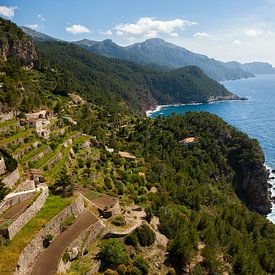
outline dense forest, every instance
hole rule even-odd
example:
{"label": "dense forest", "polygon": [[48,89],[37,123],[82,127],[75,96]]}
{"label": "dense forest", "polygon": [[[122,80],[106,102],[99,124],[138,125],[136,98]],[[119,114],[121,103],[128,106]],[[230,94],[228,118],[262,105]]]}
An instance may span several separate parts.
{"label": "dense forest", "polygon": [[[240,174],[239,167],[265,161],[258,142],[230,126],[214,115],[206,113],[188,113],[182,116],[173,115],[168,118],[159,117],[149,124],[147,120],[136,123],[135,131],[131,132],[127,138],[124,131],[117,133],[116,146],[127,146],[128,150],[145,159],[147,188],[153,185],[157,186],[157,194],[142,195],[142,184],[136,185],[133,194],[135,202],[146,204],[148,214],[152,212],[161,218],[161,230],[170,240],[168,251],[171,260],[181,275],[185,266],[198,252],[198,243],[206,245],[202,252],[205,260],[196,266],[193,274],[203,274],[207,271],[211,274],[220,274],[229,269],[234,274],[262,274],[275,272],[275,242],[275,227],[264,218],[253,212],[249,211],[236,195],[235,191],[239,188],[240,183],[236,177]],[[194,136],[198,139],[190,146],[184,146],[180,141],[184,138]],[[237,194],[241,197],[245,194]]]}

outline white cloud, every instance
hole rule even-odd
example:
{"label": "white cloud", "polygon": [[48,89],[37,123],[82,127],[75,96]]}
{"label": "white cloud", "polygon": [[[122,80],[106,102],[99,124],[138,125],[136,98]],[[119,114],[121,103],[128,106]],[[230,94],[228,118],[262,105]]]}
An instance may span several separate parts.
{"label": "white cloud", "polygon": [[120,36],[124,35],[129,36],[142,36],[148,38],[156,37],[160,34],[167,34],[173,36],[177,36],[176,30],[182,30],[186,27],[198,24],[187,20],[180,19],[168,20],[167,21],[163,20],[157,20],[153,18],[149,17],[142,17],[134,23],[118,24],[114,29],[116,30],[116,34]]}
{"label": "white cloud", "polygon": [[13,7],[1,6],[0,4],[0,15],[8,18],[13,18],[15,14],[15,9],[16,11],[17,7]]}
{"label": "white cloud", "polygon": [[179,36],[178,33],[175,32],[173,33],[168,34],[172,37],[178,37]]}
{"label": "white cloud", "polygon": [[253,29],[248,29],[250,30],[246,30],[245,33],[247,36],[252,37],[256,37],[262,34],[262,31]]}
{"label": "white cloud", "polygon": [[25,25],[25,26],[31,29],[36,30],[40,28],[41,27],[37,24],[29,24]]}
{"label": "white cloud", "polygon": [[237,45],[242,45],[243,44],[242,41],[235,39],[237,40],[233,40],[232,43],[232,44]]}
{"label": "white cloud", "polygon": [[110,30],[105,31],[101,32],[102,36],[103,35],[111,36],[112,35],[112,31]]}
{"label": "white cloud", "polygon": [[38,15],[37,17],[42,21],[45,21],[46,20],[43,15],[39,14]]}
{"label": "white cloud", "polygon": [[74,35],[76,35],[86,33],[90,33],[90,30],[86,27],[79,24],[72,24],[71,26],[67,27],[66,26],[66,31]]}
{"label": "white cloud", "polygon": [[198,32],[194,34],[194,37],[205,38],[211,38],[211,35],[205,32]]}

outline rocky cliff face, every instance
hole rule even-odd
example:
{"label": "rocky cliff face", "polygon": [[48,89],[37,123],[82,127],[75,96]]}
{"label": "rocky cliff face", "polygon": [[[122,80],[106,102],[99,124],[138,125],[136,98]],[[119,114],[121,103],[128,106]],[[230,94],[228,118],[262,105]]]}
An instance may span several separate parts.
{"label": "rocky cliff face", "polygon": [[237,192],[239,196],[246,204],[250,209],[255,211],[262,215],[266,215],[270,212],[271,208],[271,204],[270,195],[268,189],[268,172],[264,165],[264,163],[258,160],[251,163],[244,163],[240,164],[239,171],[240,177],[238,181]]}
{"label": "rocky cliff face", "polygon": [[[32,65],[38,58],[35,48],[32,42],[26,34],[13,23],[9,21],[0,18],[0,58],[5,61],[10,57],[18,57],[23,61],[25,65]],[[9,32],[5,31],[9,28]]]}

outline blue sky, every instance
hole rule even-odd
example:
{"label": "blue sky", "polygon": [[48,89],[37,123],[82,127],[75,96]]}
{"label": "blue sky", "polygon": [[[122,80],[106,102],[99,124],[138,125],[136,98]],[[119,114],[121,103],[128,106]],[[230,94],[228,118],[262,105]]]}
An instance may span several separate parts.
{"label": "blue sky", "polygon": [[24,25],[58,38],[70,41],[86,38],[96,40],[111,39],[121,45],[126,45],[144,40],[148,38],[159,37],[194,51],[225,61],[236,60],[244,62],[253,61],[266,61],[275,64],[275,0],[188,0],[72,0],[13,0],[9,1],[1,0],[0,5],[0,15],[13,21],[20,25]]}

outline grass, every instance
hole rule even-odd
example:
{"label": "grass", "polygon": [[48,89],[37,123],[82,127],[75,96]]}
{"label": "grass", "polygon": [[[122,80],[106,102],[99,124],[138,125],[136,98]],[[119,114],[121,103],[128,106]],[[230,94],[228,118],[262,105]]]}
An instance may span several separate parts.
{"label": "grass", "polygon": [[49,196],[45,204],[37,215],[36,217],[35,217],[24,226],[14,238],[14,239],[9,242],[7,246],[0,247],[0,274],[12,274],[15,270],[18,259],[22,251],[26,246],[48,222],[70,204],[70,200],[62,198],[58,196]]}
{"label": "grass", "polygon": [[28,136],[32,133],[32,129],[27,129],[29,130],[22,131],[10,137],[2,139],[0,143],[0,146],[12,143],[14,141],[15,141],[20,138],[24,138]]}
{"label": "grass", "polygon": [[48,172],[48,176],[53,179],[57,179],[56,178],[62,169],[65,165],[69,155],[70,151],[71,150],[73,146],[83,143],[90,138],[87,136],[82,136],[73,141],[73,144],[65,148],[63,148],[62,155],[62,159],[58,161],[52,169]]}
{"label": "grass", "polygon": [[14,119],[12,120],[5,121],[0,123],[0,128],[2,128],[6,127],[11,126],[17,123],[18,122]]}
{"label": "grass", "polygon": [[26,149],[30,148],[34,143],[38,141],[39,140],[33,140],[33,139],[27,143],[24,144],[19,147],[14,151],[13,155],[15,155],[21,152]]}
{"label": "grass", "polygon": [[39,168],[43,168],[46,164],[55,158],[59,151],[57,150],[53,152],[51,152],[49,153],[42,158],[38,160],[38,161],[34,163],[33,167],[37,169]]}
{"label": "grass", "polygon": [[19,160],[19,162],[24,162],[24,163],[28,162],[32,158],[42,152],[47,146],[47,144],[43,144],[39,146],[33,150],[32,150],[26,154],[22,156]]}
{"label": "grass", "polygon": [[90,191],[84,194],[84,195],[87,199],[92,200],[96,199],[97,198],[102,196],[102,193],[99,193],[94,191]]}

